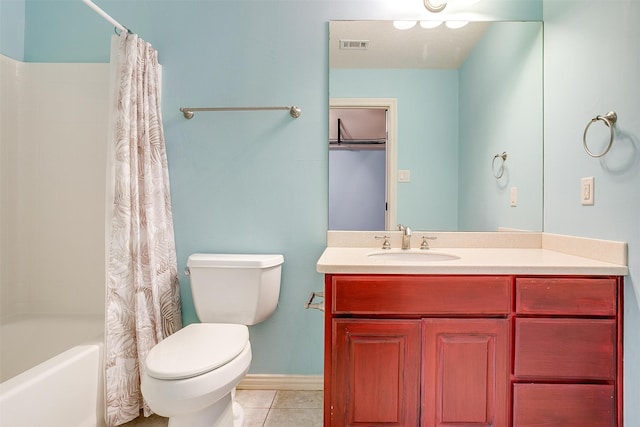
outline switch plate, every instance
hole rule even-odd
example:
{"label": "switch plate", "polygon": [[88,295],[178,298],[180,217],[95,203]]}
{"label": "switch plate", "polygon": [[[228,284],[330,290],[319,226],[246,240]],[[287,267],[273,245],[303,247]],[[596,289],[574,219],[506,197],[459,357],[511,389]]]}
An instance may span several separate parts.
{"label": "switch plate", "polygon": [[517,187],[511,187],[510,194],[510,206],[512,207],[516,207],[517,205]]}
{"label": "switch plate", "polygon": [[582,205],[594,205],[594,177],[582,177],[581,180],[581,201]]}
{"label": "switch plate", "polygon": [[399,170],[398,173],[398,181],[401,182],[410,182],[410,170]]}

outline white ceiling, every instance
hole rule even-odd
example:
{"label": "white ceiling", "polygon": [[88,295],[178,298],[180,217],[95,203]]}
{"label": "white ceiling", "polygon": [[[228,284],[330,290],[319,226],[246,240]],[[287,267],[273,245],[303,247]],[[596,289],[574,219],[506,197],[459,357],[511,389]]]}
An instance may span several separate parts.
{"label": "white ceiling", "polygon": [[[491,23],[487,22],[473,22],[460,29],[450,29],[443,24],[434,29],[423,29],[419,24],[408,30],[398,30],[393,25],[393,21],[330,21],[330,68],[421,68],[456,69],[460,67],[477,42]],[[340,49],[340,40],[368,40],[369,50],[350,50]]]}

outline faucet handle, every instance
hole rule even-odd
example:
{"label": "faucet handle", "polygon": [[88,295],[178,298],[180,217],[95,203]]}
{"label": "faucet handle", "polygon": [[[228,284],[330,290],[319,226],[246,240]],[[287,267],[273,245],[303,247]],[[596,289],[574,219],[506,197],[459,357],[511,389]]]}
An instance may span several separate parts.
{"label": "faucet handle", "polygon": [[436,237],[430,237],[422,235],[422,242],[420,248],[420,249],[424,250],[429,249],[429,245],[427,241],[428,240],[435,240],[438,238]]}
{"label": "faucet handle", "polygon": [[377,239],[384,239],[383,246],[382,244],[382,249],[391,249],[391,245],[389,241],[389,238],[391,237],[384,235],[386,236],[374,236],[376,240]]}

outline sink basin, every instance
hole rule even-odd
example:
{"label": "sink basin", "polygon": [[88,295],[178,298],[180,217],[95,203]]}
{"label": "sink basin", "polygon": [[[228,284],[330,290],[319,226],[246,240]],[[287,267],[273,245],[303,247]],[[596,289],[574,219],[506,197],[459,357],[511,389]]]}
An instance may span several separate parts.
{"label": "sink basin", "polygon": [[450,254],[438,252],[434,252],[430,250],[387,250],[383,251],[375,252],[368,255],[369,258],[393,261],[416,262],[435,262],[450,261],[459,259],[460,257]]}

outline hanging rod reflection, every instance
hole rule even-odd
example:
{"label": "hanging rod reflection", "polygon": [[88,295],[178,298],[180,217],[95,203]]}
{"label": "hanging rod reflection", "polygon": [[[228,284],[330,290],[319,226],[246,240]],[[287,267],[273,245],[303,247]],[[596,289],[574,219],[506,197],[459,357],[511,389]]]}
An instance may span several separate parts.
{"label": "hanging rod reflection", "polygon": [[182,107],[179,109],[187,120],[193,118],[195,112],[202,111],[251,111],[274,110],[288,110],[291,117],[293,118],[297,118],[301,116],[301,108],[294,106],[284,106],[280,107],[214,107],[200,108]]}

